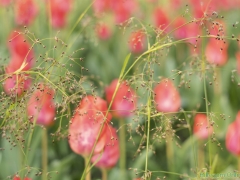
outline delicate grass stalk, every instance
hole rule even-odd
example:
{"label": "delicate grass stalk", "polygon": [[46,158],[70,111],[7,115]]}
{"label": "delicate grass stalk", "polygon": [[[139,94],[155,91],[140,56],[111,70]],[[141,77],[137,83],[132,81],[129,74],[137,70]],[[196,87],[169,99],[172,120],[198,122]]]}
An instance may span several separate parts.
{"label": "delicate grass stalk", "polygon": [[119,136],[120,140],[120,157],[119,164],[121,171],[122,177],[125,177],[126,165],[126,139],[125,132],[126,134],[125,129],[125,123],[124,125],[125,120],[123,119],[119,119],[119,124],[120,130],[119,128],[120,138]]}
{"label": "delicate grass stalk", "polygon": [[107,176],[107,169],[105,168],[101,168],[102,178],[102,180],[107,180],[108,179]]}
{"label": "delicate grass stalk", "polygon": [[[204,74],[204,92],[205,100],[206,112],[207,116],[209,116],[208,103],[208,99],[206,85],[206,74]],[[211,175],[212,172],[212,165],[211,150],[211,142],[210,144],[211,140],[211,138],[212,137],[208,136],[208,142],[210,143],[208,143],[209,159],[209,169]],[[209,120],[208,122],[208,127],[210,127]],[[209,133],[210,135],[210,128],[208,128]]]}
{"label": "delicate grass stalk", "polygon": [[85,174],[86,172],[85,176],[85,180],[91,180],[91,174],[89,165],[89,161],[87,157],[84,158],[85,164],[85,170],[86,170]]}
{"label": "delicate grass stalk", "polygon": [[149,177],[148,176],[148,160],[149,144],[150,129],[150,125],[151,111],[151,96],[149,96],[147,110],[147,119],[148,123],[146,124],[148,124],[147,129],[147,138],[146,149],[146,153],[145,168],[145,176],[144,176],[146,180],[151,178]]}
{"label": "delicate grass stalk", "polygon": [[42,167],[43,171],[42,176],[42,180],[47,180],[48,163],[48,153],[47,155],[48,147],[48,142],[47,129],[43,128],[45,129],[42,129]]}
{"label": "delicate grass stalk", "polygon": [[168,128],[170,132],[166,136],[167,143],[166,144],[166,152],[167,158],[168,170],[171,171],[172,171],[173,168],[172,168],[174,164],[173,161],[173,153],[174,155],[173,150],[172,136],[171,131],[171,124],[169,120],[168,120],[167,124],[167,128]]}

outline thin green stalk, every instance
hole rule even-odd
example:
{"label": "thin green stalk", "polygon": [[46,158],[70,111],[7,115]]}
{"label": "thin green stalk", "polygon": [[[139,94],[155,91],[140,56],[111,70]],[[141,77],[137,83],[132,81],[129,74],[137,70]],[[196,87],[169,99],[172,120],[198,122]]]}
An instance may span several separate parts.
{"label": "thin green stalk", "polygon": [[91,180],[91,174],[89,165],[89,161],[87,157],[84,158],[85,163],[85,167],[86,173],[85,180]]}
{"label": "thin green stalk", "polygon": [[147,132],[147,137],[146,152],[145,167],[145,179],[147,180],[148,178],[150,179],[148,175],[148,160],[149,144],[150,129],[150,125],[151,111],[151,95],[150,95],[148,100],[147,113],[147,119],[148,123]]}
{"label": "thin green stalk", "polygon": [[[206,85],[206,74],[204,74],[204,93],[205,99],[206,113],[208,117],[209,114],[208,103],[208,99]],[[211,143],[208,143],[209,159],[209,168],[211,174],[212,172],[212,165],[211,150]],[[212,137],[208,136],[208,141],[211,142],[211,138]],[[210,127],[209,120],[208,122],[208,127]],[[207,129],[210,131],[210,128]],[[209,133],[210,135],[210,132]]]}
{"label": "thin green stalk", "polygon": [[199,140],[198,143],[198,167],[200,171],[204,168],[205,156],[204,150],[203,147],[204,143],[203,145],[203,141]]}
{"label": "thin green stalk", "polygon": [[240,172],[240,156],[237,157],[238,163],[238,172]]}
{"label": "thin green stalk", "polygon": [[108,179],[107,176],[107,169],[103,168],[101,168],[102,176],[102,180],[107,180]]}
{"label": "thin green stalk", "polygon": [[169,118],[167,120],[167,128],[169,129],[169,133],[167,133],[166,138],[167,141],[166,146],[166,151],[167,159],[168,169],[169,171],[173,171],[173,164],[174,166],[173,159],[173,153],[174,155],[173,150],[172,138],[171,129],[171,124]]}
{"label": "thin green stalk", "polygon": [[125,140],[126,142],[125,129],[125,120],[123,119],[119,119],[119,124],[120,130],[119,128],[120,138],[119,136],[120,140],[120,157],[119,164],[121,171],[122,177],[125,177],[126,165],[126,144]]}
{"label": "thin green stalk", "polygon": [[47,180],[48,163],[48,154],[47,156],[48,148],[47,129],[43,128],[45,129],[42,129],[42,171],[43,169],[42,176],[42,180]]}

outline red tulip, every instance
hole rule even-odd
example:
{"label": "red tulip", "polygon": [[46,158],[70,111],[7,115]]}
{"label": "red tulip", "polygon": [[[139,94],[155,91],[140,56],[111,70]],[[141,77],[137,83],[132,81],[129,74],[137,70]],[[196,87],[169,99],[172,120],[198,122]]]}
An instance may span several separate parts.
{"label": "red tulip", "polygon": [[27,107],[27,112],[31,122],[35,122],[36,120],[36,124],[38,124],[46,126],[52,125],[54,120],[55,114],[55,106],[53,100],[54,95],[54,91],[48,87],[49,86],[43,84],[39,84],[37,88],[38,89],[34,91],[28,102]]}
{"label": "red tulip", "polygon": [[11,75],[7,73],[8,74],[7,77],[8,77],[5,81],[3,86],[5,91],[8,95],[14,94],[19,96],[25,91],[29,89],[31,84],[31,80],[28,75],[22,73],[22,74],[15,75]]}
{"label": "red tulip", "polygon": [[170,79],[163,79],[154,89],[155,96],[156,108],[159,112],[177,112],[179,109],[181,105],[180,95],[173,83]]}
{"label": "red tulip", "polygon": [[240,133],[239,129],[240,125],[240,110],[237,115],[236,120],[230,124],[227,130],[226,137],[226,147],[228,150],[229,151],[234,154],[238,156],[240,155],[240,142],[239,144],[240,138]]}
{"label": "red tulip", "polygon": [[110,10],[111,4],[111,0],[95,0],[93,4],[93,8],[95,12],[95,13],[99,14],[104,12],[105,11]]}
{"label": "red tulip", "polygon": [[[16,176],[14,176],[13,180],[21,180],[21,178]],[[30,178],[26,177],[22,180],[33,180]]]}
{"label": "red tulip", "polygon": [[109,26],[108,26],[105,24],[98,24],[96,28],[96,31],[97,35],[100,39],[105,40],[109,39],[111,35],[112,34],[110,29]]}
{"label": "red tulip", "polygon": [[131,52],[136,53],[140,53],[144,51],[146,42],[146,37],[145,33],[141,30],[139,30],[137,31],[132,33],[129,40],[129,47],[131,51]]}
{"label": "red tulip", "polygon": [[207,60],[209,63],[221,66],[225,64],[227,64],[226,63],[228,59],[228,51],[227,53],[228,48],[228,44],[222,41],[223,40],[210,39],[206,47],[206,56]]}
{"label": "red tulip", "polygon": [[12,57],[8,66],[8,72],[13,72],[19,69],[23,63],[24,61],[26,64],[26,66],[21,70],[28,70],[32,67],[34,62],[33,60],[34,54],[32,50],[29,49],[31,49],[31,45],[28,43],[23,35],[17,32],[12,32],[9,38],[8,46],[10,53]]}
{"label": "red tulip", "polygon": [[15,0],[15,20],[17,24],[24,25],[30,25],[28,24],[32,23],[36,16],[38,11],[37,5],[35,4],[34,0]]}
{"label": "red tulip", "polygon": [[[113,115],[115,115],[117,117],[128,117],[132,115],[132,111],[133,111],[136,109],[137,101],[136,95],[133,89],[131,89],[127,82],[123,81],[124,82],[121,82],[119,89],[118,89],[114,99],[113,100],[111,108],[113,111]],[[116,79],[105,89],[107,102],[109,103],[112,101],[113,95],[117,85],[118,81],[118,79]]]}
{"label": "red tulip", "polygon": [[181,17],[178,17],[174,22],[174,29],[176,29],[174,32],[175,37],[178,39],[183,39],[188,37],[188,31],[187,27],[189,26],[183,24],[186,24],[186,22],[185,18]]}
{"label": "red tulip", "polygon": [[237,67],[237,72],[240,76],[240,52],[238,52],[236,53]]}
{"label": "red tulip", "polygon": [[166,13],[160,8],[156,8],[153,13],[153,19],[156,27],[166,32],[167,31],[168,31],[169,20]]}
{"label": "red tulip", "polygon": [[51,18],[52,26],[55,28],[63,28],[65,26],[66,22],[67,15],[70,11],[71,10],[72,0],[50,0],[48,6],[50,6]]}
{"label": "red tulip", "polygon": [[119,154],[120,154],[118,138],[116,131],[117,130],[110,125],[109,124],[105,132],[106,140],[105,145],[103,151],[98,154],[96,154],[91,158],[92,163],[98,162],[94,165],[100,168],[111,168],[115,166],[119,158]]}
{"label": "red tulip", "polygon": [[204,114],[196,114],[195,118],[194,119],[193,133],[200,139],[204,139],[209,138],[207,137],[213,133],[213,127],[208,124],[209,123],[208,120],[207,116]]}
{"label": "red tulip", "polygon": [[[104,148],[106,140],[106,138],[104,134],[106,129],[106,125],[105,124],[111,120],[111,115],[109,112],[107,115],[107,102],[102,99],[98,97],[88,96],[84,98],[83,98],[79,106],[75,111],[75,113],[71,120],[69,128],[69,143],[72,150],[76,153],[81,155],[86,156],[90,155],[91,152],[97,139],[98,134],[100,133],[100,135],[96,146],[94,150],[94,154],[100,152]],[[100,132],[102,125],[103,127],[101,133]]]}
{"label": "red tulip", "polygon": [[136,9],[137,8],[137,4],[135,0],[100,0],[96,0],[93,5],[94,10],[96,14],[100,14],[107,11],[113,12],[115,16],[115,20],[117,24],[123,23],[125,21],[130,18],[130,17]]}

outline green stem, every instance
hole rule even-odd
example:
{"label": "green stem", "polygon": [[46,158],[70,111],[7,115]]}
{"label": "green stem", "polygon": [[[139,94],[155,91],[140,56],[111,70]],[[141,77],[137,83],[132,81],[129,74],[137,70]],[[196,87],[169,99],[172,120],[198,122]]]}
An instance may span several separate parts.
{"label": "green stem", "polygon": [[238,172],[240,172],[240,156],[237,157],[238,163]]}
{"label": "green stem", "polygon": [[204,146],[203,141],[199,140],[198,143],[198,168],[200,172],[201,172],[204,167],[205,157],[204,149],[203,148]]}
{"label": "green stem", "polygon": [[125,126],[124,122],[125,123],[124,119],[120,119],[119,121],[119,125],[120,129],[119,128],[120,133],[119,131],[120,135],[119,134],[120,138],[119,136],[120,140],[120,158],[119,163],[122,175],[122,177],[125,177],[126,165],[126,145],[125,140],[126,142],[125,130]]}
{"label": "green stem", "polygon": [[[206,86],[206,74],[204,74],[204,90],[205,100],[206,112],[207,116],[209,116],[208,101],[207,91]],[[212,172],[212,165],[211,150],[211,142],[210,144],[211,140],[211,136],[208,136],[208,142],[210,143],[208,143],[209,159],[209,169],[211,175]],[[209,120],[208,122],[208,127],[210,127]],[[207,129],[210,131],[210,128]],[[210,135],[210,132],[209,133]]]}
{"label": "green stem", "polygon": [[173,151],[172,136],[172,132],[171,132],[172,130],[170,120],[168,117],[167,122],[167,128],[169,131],[166,136],[167,139],[165,140],[167,140],[166,145],[166,149],[167,159],[168,169],[169,171],[173,171],[173,164],[174,166],[173,159],[173,153],[174,155]]}
{"label": "green stem", "polygon": [[103,168],[101,168],[102,176],[102,180],[107,180],[108,179],[107,176],[107,169]]}
{"label": "green stem", "polygon": [[44,128],[42,131],[42,167],[43,171],[42,176],[42,180],[47,180],[48,162],[48,158],[47,155],[48,157],[47,153],[48,149],[47,129]]}
{"label": "green stem", "polygon": [[85,180],[91,180],[91,174],[89,165],[88,160],[88,158],[86,157],[84,158],[85,162],[85,169],[86,175],[85,176]]}
{"label": "green stem", "polygon": [[147,137],[146,152],[145,167],[145,178],[146,180],[151,178],[149,177],[148,176],[148,160],[149,144],[150,129],[150,125],[151,111],[151,94],[148,100],[147,113],[148,128],[147,126]]}

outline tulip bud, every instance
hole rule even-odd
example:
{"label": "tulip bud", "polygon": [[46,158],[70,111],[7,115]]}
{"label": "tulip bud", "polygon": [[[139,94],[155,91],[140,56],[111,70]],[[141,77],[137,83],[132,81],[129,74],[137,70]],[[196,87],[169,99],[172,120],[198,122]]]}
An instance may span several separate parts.
{"label": "tulip bud", "polygon": [[105,40],[109,39],[111,35],[111,31],[109,27],[105,24],[98,24],[96,28],[96,32],[98,37],[103,40]]}
{"label": "tulip bud", "polygon": [[48,126],[52,125],[54,120],[55,114],[55,106],[53,100],[54,95],[54,91],[48,87],[49,86],[43,84],[39,84],[37,88],[30,98],[27,105],[27,112],[31,122],[36,122],[36,124],[45,125],[43,126]]}
{"label": "tulip bud", "polygon": [[104,148],[99,154],[95,154],[91,159],[92,163],[98,162],[94,165],[100,168],[111,168],[115,166],[119,158],[119,154],[120,154],[119,150],[119,146],[118,137],[116,131],[117,130],[110,125],[109,124],[105,132],[106,140]]}
{"label": "tulip bud", "polygon": [[81,155],[86,156],[90,155],[99,134],[99,138],[97,142],[96,146],[94,150],[94,154],[101,152],[104,147],[106,141],[105,132],[106,128],[105,124],[111,120],[111,114],[106,112],[108,110],[106,101],[98,97],[88,96],[83,98],[75,112],[70,122],[69,131],[69,143],[72,150],[76,153]]}
{"label": "tulip bud", "polygon": [[160,112],[177,112],[179,109],[181,105],[180,95],[173,83],[170,79],[163,79],[154,89],[155,97],[156,109]]}
{"label": "tulip bud", "polygon": [[213,132],[213,127],[209,125],[208,119],[206,115],[204,114],[196,114],[195,118],[194,119],[193,133],[200,139],[207,139],[209,135],[211,135]]}
{"label": "tulip bud", "polygon": [[137,101],[136,95],[134,91],[125,81],[121,82],[121,83],[118,90],[117,91],[115,96],[113,100],[113,98],[114,92],[116,88],[118,81],[118,79],[116,79],[112,81],[112,82],[105,90],[107,102],[110,104],[111,101],[113,101],[112,103],[111,110],[113,110],[113,112],[112,114],[117,117],[128,117],[132,115],[133,114],[132,112],[136,109]]}

